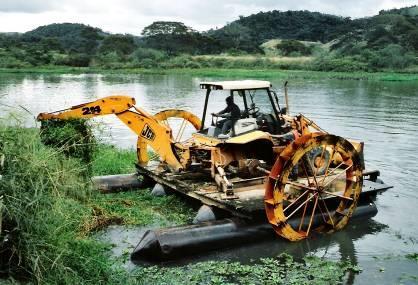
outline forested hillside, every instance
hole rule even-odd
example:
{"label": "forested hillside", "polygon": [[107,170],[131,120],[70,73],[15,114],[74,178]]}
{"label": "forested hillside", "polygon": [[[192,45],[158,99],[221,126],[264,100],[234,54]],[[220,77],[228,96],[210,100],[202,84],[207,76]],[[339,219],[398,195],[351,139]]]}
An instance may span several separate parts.
{"label": "forested hillside", "polygon": [[211,34],[218,38],[221,38],[229,33],[231,29],[240,30],[241,34],[245,34],[259,45],[264,42],[274,38],[289,39],[294,39],[306,41],[314,41],[327,42],[336,38],[342,33],[346,32],[352,29],[350,19],[316,12],[302,11],[289,11],[285,12],[277,11],[272,11],[268,12],[262,12],[246,17],[240,17],[240,19],[233,22],[218,30],[210,31]]}
{"label": "forested hillside", "polygon": [[[262,12],[245,17],[241,17],[219,29],[200,32],[179,22],[154,22],[138,33],[139,36],[107,33],[100,29],[80,24],[67,23],[42,26],[23,34],[13,33],[0,33],[0,67],[13,68],[50,65],[89,66],[112,68],[133,68],[210,67],[281,68],[346,71],[364,70],[369,71],[390,69],[395,70],[416,70],[418,51],[418,6],[382,11],[376,16],[358,19],[354,19],[306,11],[278,11]],[[253,55],[254,62],[231,61],[215,58],[220,54],[234,56]],[[304,56],[303,64],[278,64],[280,57],[292,57],[296,58]],[[198,55],[214,55],[204,57]]]}

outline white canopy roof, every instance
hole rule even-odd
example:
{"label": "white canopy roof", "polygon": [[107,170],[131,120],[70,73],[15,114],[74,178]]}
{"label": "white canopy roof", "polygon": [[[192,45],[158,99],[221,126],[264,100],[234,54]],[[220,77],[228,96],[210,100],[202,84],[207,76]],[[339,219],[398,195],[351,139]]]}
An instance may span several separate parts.
{"label": "white canopy roof", "polygon": [[253,80],[238,80],[236,81],[229,81],[207,82],[201,82],[200,85],[201,89],[226,90],[234,90],[255,89],[267,88],[271,87],[271,83],[269,81]]}

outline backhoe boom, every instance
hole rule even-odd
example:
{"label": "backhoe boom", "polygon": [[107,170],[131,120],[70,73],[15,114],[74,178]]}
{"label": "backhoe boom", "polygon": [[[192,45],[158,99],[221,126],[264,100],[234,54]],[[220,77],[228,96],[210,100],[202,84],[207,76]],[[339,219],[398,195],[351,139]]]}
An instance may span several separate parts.
{"label": "backhoe boom", "polygon": [[174,140],[173,142],[171,129],[167,126],[159,121],[152,115],[140,108],[134,106],[136,102],[135,99],[127,96],[109,96],[95,101],[73,106],[67,109],[62,110],[49,113],[40,113],[37,118],[40,121],[54,119],[59,120],[78,119],[76,118],[87,119],[105,115],[114,114],[125,124],[138,135],[137,150],[138,160],[139,164],[145,164],[148,162],[147,145],[151,147],[169,167],[176,171],[182,170],[187,162],[176,156],[173,150]]}
{"label": "backhoe boom", "polygon": [[88,119],[97,116],[112,114],[117,114],[127,110],[133,107],[136,103],[135,99],[127,96],[109,96],[95,101],[82,104],[70,107],[70,108],[50,113],[40,113],[37,118],[38,120],[59,119],[63,120],[67,119],[76,118],[83,118]]}

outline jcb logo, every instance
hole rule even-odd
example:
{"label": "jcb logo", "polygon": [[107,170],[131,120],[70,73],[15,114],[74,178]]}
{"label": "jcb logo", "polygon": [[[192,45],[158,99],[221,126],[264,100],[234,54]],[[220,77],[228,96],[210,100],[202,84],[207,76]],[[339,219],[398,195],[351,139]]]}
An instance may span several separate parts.
{"label": "jcb logo", "polygon": [[154,132],[148,124],[145,124],[145,125],[141,132],[141,136],[146,139],[149,140],[153,141],[155,137],[155,133]]}

